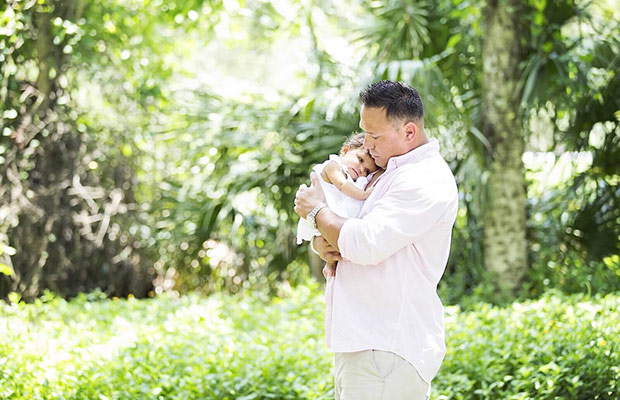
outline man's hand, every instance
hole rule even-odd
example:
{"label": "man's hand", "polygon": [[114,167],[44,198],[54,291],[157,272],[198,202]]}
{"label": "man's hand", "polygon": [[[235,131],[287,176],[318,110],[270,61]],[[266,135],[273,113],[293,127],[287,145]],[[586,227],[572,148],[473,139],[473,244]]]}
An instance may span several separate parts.
{"label": "man's hand", "polygon": [[324,194],[317,175],[314,171],[311,175],[311,186],[307,187],[305,184],[301,184],[296,194],[294,211],[302,218],[306,218],[307,216],[314,208],[318,204],[325,201]]}
{"label": "man's hand", "polygon": [[343,259],[341,255],[323,236],[315,236],[312,242],[312,246],[321,258],[329,263],[334,263]]}

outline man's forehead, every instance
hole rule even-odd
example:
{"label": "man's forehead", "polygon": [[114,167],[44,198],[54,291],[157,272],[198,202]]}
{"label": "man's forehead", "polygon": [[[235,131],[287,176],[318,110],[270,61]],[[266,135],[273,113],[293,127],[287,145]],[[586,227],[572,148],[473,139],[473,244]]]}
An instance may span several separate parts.
{"label": "man's forehead", "polygon": [[365,126],[362,120],[360,118],[359,127],[363,132],[375,135],[376,133],[372,126]]}
{"label": "man's forehead", "polygon": [[368,107],[362,106],[359,124],[360,129],[368,133],[376,134],[386,129],[392,128],[399,124],[399,119],[388,118],[386,114],[386,109],[383,107]]}

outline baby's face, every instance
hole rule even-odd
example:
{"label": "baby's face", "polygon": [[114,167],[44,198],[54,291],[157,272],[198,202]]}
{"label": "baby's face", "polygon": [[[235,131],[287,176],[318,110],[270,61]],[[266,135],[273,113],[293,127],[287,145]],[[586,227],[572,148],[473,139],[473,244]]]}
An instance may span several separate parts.
{"label": "baby's face", "polygon": [[367,150],[363,148],[351,148],[340,156],[343,164],[347,169],[352,178],[356,180],[361,176],[367,176],[378,169],[378,168],[373,159],[369,154]]}

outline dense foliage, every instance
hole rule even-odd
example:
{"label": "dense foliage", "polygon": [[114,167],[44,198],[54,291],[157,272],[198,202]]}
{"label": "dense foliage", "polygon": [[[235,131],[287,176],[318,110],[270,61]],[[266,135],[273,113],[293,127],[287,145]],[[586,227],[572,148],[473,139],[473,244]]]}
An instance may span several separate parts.
{"label": "dense foliage", "polygon": [[[30,304],[19,303],[3,304],[0,311],[0,399],[114,399],[133,398],[178,399],[196,398],[213,399],[333,399],[332,359],[323,342],[322,322],[323,304],[317,286],[288,290],[284,299],[268,300],[260,296],[234,296],[214,295],[207,298],[194,294],[180,297],[162,296],[151,300],[108,299],[100,292],[81,295],[69,302],[49,294]],[[503,309],[483,303],[470,311],[463,311],[458,307],[448,307],[446,322],[448,352],[444,363],[433,385],[432,399],[617,399],[620,374],[620,337],[617,322],[620,317],[620,298],[615,295],[590,297],[561,295],[550,293],[539,300],[517,303]]]}
{"label": "dense foliage", "polygon": [[[465,295],[492,296],[494,283],[485,271],[482,241],[490,143],[483,130],[482,94],[482,43],[485,34],[481,1],[445,0],[406,5],[394,0],[375,1],[369,9],[358,1],[248,1],[131,2],[107,0],[88,2],[50,0],[34,2],[11,0],[0,4],[0,298],[13,291],[31,300],[47,289],[70,296],[99,287],[108,294],[146,296],[168,290],[236,291],[261,288],[277,291],[282,281],[294,284],[307,280],[307,248],[294,245],[295,216],[290,205],[298,184],[306,182],[310,166],[337,151],[343,138],[358,128],[358,91],[369,82],[380,78],[401,79],[419,88],[425,101],[429,134],[440,139],[442,151],[457,176],[461,200],[450,261],[440,289],[446,302],[456,303]],[[536,297],[552,286],[571,292],[612,292],[620,289],[618,156],[619,15],[607,2],[541,1],[524,1],[522,102],[519,117],[527,133],[527,152],[553,156],[557,167],[570,170],[562,179],[544,184],[536,163],[529,163],[528,208],[529,271],[519,295]],[[575,155],[567,163],[562,154]]]}
{"label": "dense foliage", "polygon": [[293,197],[298,184],[307,183],[310,167],[338,150],[345,137],[359,128],[358,92],[368,83],[382,78],[403,80],[419,89],[425,102],[427,132],[437,138],[458,182],[460,203],[449,264],[438,289],[447,307],[448,355],[433,386],[433,399],[618,399],[620,352],[620,152],[620,13],[612,1],[524,0],[519,3],[521,50],[516,119],[526,144],[528,270],[509,306],[496,308],[496,282],[485,266],[483,213],[489,204],[489,168],[495,144],[485,129],[483,53],[486,32],[483,0],[380,0],[369,3],[356,0],[225,1],[10,0],[0,3],[0,399],[100,399],[141,398],[174,399],[332,398],[331,357],[323,344],[321,291],[310,279],[308,247],[294,245]]}
{"label": "dense foliage", "polygon": [[616,294],[591,298],[580,295],[570,297],[551,292],[534,301],[516,302],[504,309],[481,303],[468,312],[460,312],[458,307],[448,309],[446,327],[448,354],[435,383],[441,399],[613,399],[620,395],[618,387],[620,376],[620,351],[618,339],[620,330],[616,321],[620,315],[620,299]]}

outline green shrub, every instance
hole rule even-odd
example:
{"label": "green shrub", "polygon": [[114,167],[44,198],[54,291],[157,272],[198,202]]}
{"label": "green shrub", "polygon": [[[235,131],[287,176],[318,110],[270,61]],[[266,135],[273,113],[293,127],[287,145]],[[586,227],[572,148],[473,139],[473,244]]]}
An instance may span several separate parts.
{"label": "green shrub", "polygon": [[323,343],[321,316],[322,305],[318,291],[305,287],[291,292],[290,298],[267,301],[262,298],[188,295],[180,298],[161,297],[148,300],[114,300],[95,301],[100,295],[83,295],[69,302],[50,296],[33,304],[4,306],[0,323],[0,399],[252,399],[256,398],[295,399],[303,398],[314,399],[333,398],[331,374],[331,358]]}
{"label": "green shrub", "polygon": [[[193,294],[177,298],[163,296],[148,300],[108,299],[100,292],[80,296],[69,302],[49,294],[30,304],[0,304],[0,399],[333,399],[332,356],[323,343],[323,303],[318,286],[290,289],[286,299],[267,299],[260,296],[239,295],[234,297],[214,295],[207,298]],[[593,298],[549,294],[539,300],[500,308],[482,304],[465,313],[457,307],[448,307],[446,313],[448,352],[443,366],[433,385],[433,399],[617,399],[620,360],[618,327],[620,295]]]}
{"label": "green shrub", "polygon": [[482,303],[469,312],[460,312],[458,307],[448,307],[446,315],[448,353],[439,374],[433,383],[434,399],[617,399],[619,395],[620,375],[620,297],[616,295],[592,298],[581,295],[569,296],[550,293],[538,300],[514,304],[506,308],[493,307]]}

